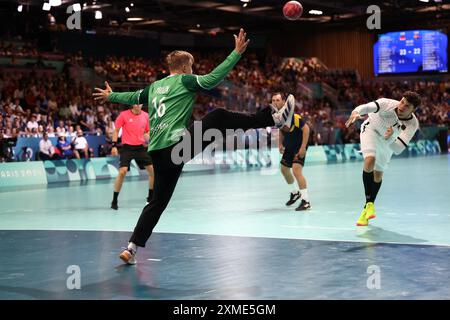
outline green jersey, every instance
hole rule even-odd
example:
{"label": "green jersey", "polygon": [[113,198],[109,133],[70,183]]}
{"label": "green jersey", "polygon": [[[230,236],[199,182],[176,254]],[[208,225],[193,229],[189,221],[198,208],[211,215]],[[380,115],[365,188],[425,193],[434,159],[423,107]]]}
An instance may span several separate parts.
{"label": "green jersey", "polygon": [[156,81],[144,89],[133,92],[116,93],[112,92],[107,99],[111,102],[133,105],[134,104],[148,104],[148,110],[150,126],[150,140],[148,151],[159,150],[170,146],[180,141],[182,135],[190,119],[197,92],[203,89],[210,90],[218,85],[232,69],[242,56],[234,50],[223,62],[207,75],[178,74],[169,76],[163,79]]}

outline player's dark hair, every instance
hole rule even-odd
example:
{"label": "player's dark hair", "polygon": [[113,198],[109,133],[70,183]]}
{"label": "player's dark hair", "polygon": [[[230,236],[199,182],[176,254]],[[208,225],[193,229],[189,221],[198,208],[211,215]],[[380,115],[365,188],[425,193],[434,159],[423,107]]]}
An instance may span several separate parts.
{"label": "player's dark hair", "polygon": [[411,104],[416,108],[420,105],[421,101],[420,95],[414,92],[410,91],[406,91],[403,95],[404,98]]}
{"label": "player's dark hair", "polygon": [[287,99],[286,98],[285,94],[284,93],[280,91],[277,91],[272,93],[272,97],[278,95],[280,95],[283,100]]}

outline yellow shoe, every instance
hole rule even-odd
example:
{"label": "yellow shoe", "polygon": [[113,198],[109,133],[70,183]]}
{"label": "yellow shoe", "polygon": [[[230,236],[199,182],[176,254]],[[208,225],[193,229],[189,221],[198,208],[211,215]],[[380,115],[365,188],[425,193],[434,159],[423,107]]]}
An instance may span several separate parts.
{"label": "yellow shoe", "polygon": [[357,221],[356,225],[359,226],[367,226],[368,224],[368,219],[366,218],[367,210],[367,204],[363,209],[358,220]]}
{"label": "yellow shoe", "polygon": [[366,219],[368,220],[376,218],[375,210],[373,202],[368,202],[366,205]]}

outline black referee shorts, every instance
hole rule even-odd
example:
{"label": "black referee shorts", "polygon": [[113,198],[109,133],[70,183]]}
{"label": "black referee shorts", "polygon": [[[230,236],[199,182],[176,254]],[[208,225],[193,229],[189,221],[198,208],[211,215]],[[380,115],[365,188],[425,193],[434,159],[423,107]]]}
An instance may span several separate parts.
{"label": "black referee shorts", "polygon": [[120,167],[127,167],[130,171],[130,162],[134,159],[141,170],[147,166],[152,165],[152,161],[150,156],[147,152],[146,148],[142,145],[135,146],[131,145],[124,144],[120,150]]}

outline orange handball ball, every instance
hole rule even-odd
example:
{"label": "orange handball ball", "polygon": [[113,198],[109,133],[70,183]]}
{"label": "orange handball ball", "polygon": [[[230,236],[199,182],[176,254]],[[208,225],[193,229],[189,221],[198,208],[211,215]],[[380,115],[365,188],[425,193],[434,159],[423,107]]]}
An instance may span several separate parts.
{"label": "orange handball ball", "polygon": [[301,4],[297,1],[289,1],[284,5],[283,9],[283,13],[286,19],[291,20],[296,20],[300,18],[303,12],[303,8]]}

